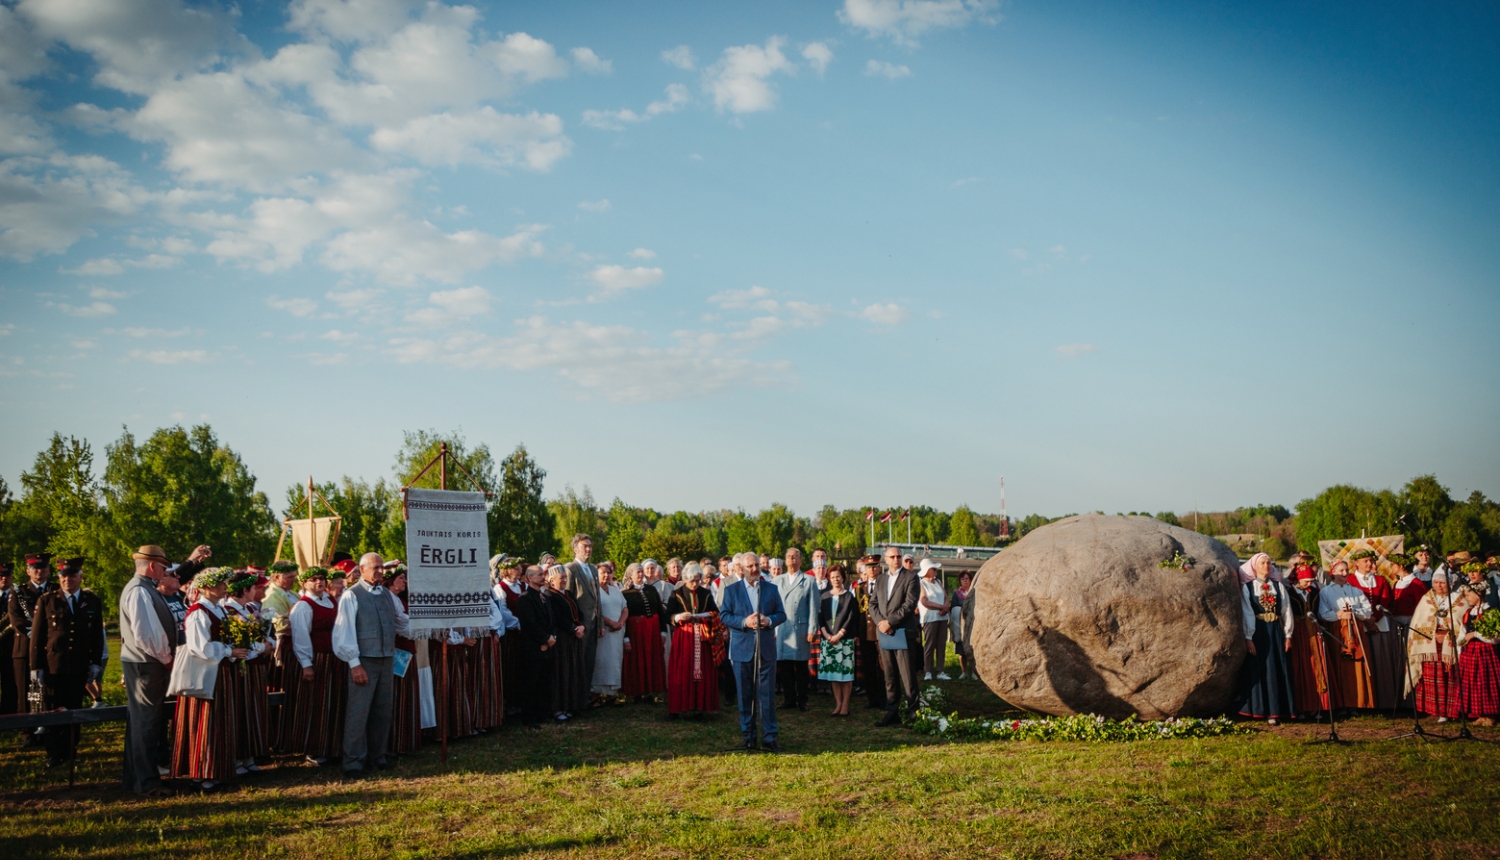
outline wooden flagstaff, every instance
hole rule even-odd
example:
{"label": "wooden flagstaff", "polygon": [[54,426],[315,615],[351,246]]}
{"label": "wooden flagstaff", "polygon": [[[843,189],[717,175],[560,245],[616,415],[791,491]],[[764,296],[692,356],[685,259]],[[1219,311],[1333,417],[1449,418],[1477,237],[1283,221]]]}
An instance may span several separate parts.
{"label": "wooden flagstaff", "polygon": [[[447,442],[442,442],[437,456],[427,463],[407,485],[402,488],[404,519],[406,490],[413,486],[436,464],[439,468],[439,489],[446,490],[448,460],[452,458],[453,464],[468,481],[488,499],[492,497],[492,493],[477,481],[453,455]],[[442,763],[447,764],[448,693],[448,636],[441,639],[439,677],[434,685],[435,691],[440,691],[436,704]]]}

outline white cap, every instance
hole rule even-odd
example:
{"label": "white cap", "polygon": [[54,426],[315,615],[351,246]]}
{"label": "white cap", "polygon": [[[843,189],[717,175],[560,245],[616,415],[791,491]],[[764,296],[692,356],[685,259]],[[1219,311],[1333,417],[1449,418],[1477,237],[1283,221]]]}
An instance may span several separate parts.
{"label": "white cap", "polygon": [[925,558],[920,562],[919,569],[919,573],[922,574],[931,569],[942,569],[941,563],[929,558]]}

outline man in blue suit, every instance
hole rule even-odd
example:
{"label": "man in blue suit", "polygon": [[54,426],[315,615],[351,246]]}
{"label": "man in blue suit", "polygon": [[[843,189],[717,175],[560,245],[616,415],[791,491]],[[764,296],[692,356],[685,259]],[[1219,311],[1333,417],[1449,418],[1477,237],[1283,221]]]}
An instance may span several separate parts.
{"label": "man in blue suit", "polygon": [[[776,670],[776,643],[773,630],[787,619],[777,587],[760,576],[758,557],[747,551],[735,563],[741,578],[725,588],[720,606],[721,621],[730,631],[729,656],[735,672],[744,749],[754,749],[756,744],[752,722],[753,703],[759,702],[762,748],[774,752],[783,751],[777,740],[777,722],[774,697],[774,682]],[[758,674],[755,667],[757,639],[760,653]]]}

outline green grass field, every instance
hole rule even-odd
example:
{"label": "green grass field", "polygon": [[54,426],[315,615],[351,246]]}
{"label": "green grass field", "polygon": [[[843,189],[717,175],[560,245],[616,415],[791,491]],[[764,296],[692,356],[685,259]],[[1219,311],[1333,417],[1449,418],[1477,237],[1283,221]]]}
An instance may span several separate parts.
{"label": "green grass field", "polygon": [[[604,709],[574,723],[533,733],[512,728],[454,744],[444,767],[435,746],[403,758],[387,776],[346,784],[329,770],[291,763],[222,793],[142,803],[118,787],[120,728],[87,729],[77,788],[67,789],[65,772],[43,770],[41,753],[0,752],[0,843],[5,857],[287,856],[292,857],[959,857],[1196,858],[1200,857],[1443,858],[1500,857],[1500,734],[1482,729],[1486,742],[1434,743],[1383,740],[1405,725],[1367,716],[1348,725],[1349,747],[1309,746],[1317,727],[1297,726],[1227,738],[1124,743],[946,742],[899,729],[875,729],[875,713],[858,709],[847,719],[830,719],[831,697],[817,697],[812,713],[782,713],[783,756],[720,753],[738,739],[736,718],[727,711],[705,722],[667,722],[662,705]],[[1005,706],[977,682],[944,684],[961,716],[999,715]]]}

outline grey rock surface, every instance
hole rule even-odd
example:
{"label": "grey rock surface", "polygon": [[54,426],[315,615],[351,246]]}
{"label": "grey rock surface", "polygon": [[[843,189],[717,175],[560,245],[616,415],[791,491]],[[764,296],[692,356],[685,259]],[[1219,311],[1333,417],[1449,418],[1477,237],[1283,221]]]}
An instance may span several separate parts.
{"label": "grey rock surface", "polygon": [[[1085,515],[1062,520],[1039,528],[985,563],[977,578],[972,643],[979,675],[996,694],[1020,708],[1052,715],[1089,713],[1117,719],[1134,714],[1143,719],[1220,714],[1231,703],[1245,650],[1238,594],[1237,558],[1225,545],[1209,537],[1144,516]],[[1186,571],[1158,566],[1178,552],[1197,561]]]}

